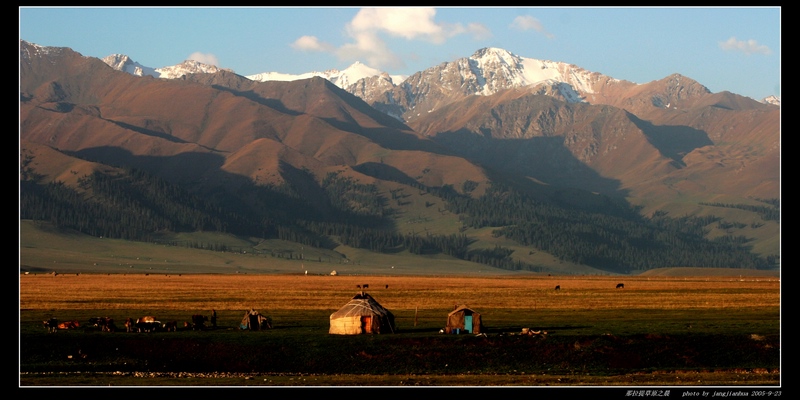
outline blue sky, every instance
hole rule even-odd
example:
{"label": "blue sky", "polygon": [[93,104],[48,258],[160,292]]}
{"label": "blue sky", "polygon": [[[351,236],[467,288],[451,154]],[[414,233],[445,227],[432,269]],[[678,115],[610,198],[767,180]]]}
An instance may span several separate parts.
{"label": "blue sky", "polygon": [[537,7],[521,8],[503,7],[373,8],[339,7],[320,8],[184,7],[101,8],[93,7],[19,7],[20,39],[46,46],[69,47],[83,55],[101,58],[113,54],[124,54],[142,65],[155,68],[170,66],[192,58],[246,75],[267,72],[294,74],[345,68],[356,60],[394,75],[409,75],[426,68],[470,55],[482,47],[501,47],[523,57],[565,62],[619,79],[643,84],[677,73],[696,80],[714,92],[728,91],[758,99],[773,95],[780,96],[781,7],[636,7]]}

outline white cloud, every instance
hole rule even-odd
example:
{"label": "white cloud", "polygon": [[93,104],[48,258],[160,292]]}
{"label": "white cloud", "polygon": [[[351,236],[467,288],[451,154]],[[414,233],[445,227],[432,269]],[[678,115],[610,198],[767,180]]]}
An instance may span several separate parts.
{"label": "white cloud", "polygon": [[528,15],[523,16],[518,16],[514,19],[510,25],[510,28],[516,30],[520,31],[524,31],[533,30],[544,34],[548,38],[552,38],[555,36],[546,30],[541,22],[536,18],[532,16]]}
{"label": "white cloud", "polygon": [[192,60],[200,62],[204,64],[211,65],[219,67],[219,63],[217,57],[212,54],[203,53],[199,52],[196,52],[189,55],[186,59],[188,60]]}
{"label": "white cloud", "polygon": [[478,39],[483,39],[491,36],[491,32],[483,24],[471,23],[466,26],[460,23],[452,24],[435,22],[436,8],[408,7],[388,8],[362,8],[345,27],[345,31],[352,41],[335,49],[330,45],[321,42],[314,36],[304,36],[296,40],[291,46],[300,49],[333,52],[342,60],[364,60],[368,65],[378,68],[396,68],[404,66],[402,59],[390,50],[382,37],[383,35],[410,40],[419,40],[437,44],[441,44],[451,37],[462,34],[469,34]]}
{"label": "white cloud", "polygon": [[478,23],[469,23],[467,26],[467,31],[472,35],[475,40],[483,40],[492,37],[492,33],[489,28],[482,24]]}
{"label": "white cloud", "polygon": [[312,36],[303,36],[294,41],[291,45],[293,48],[304,51],[333,51],[333,46],[329,44],[319,41],[318,37]]}
{"label": "white cloud", "polygon": [[419,8],[409,7],[405,8],[362,8],[347,26],[347,31],[353,36],[365,33],[376,34],[380,31],[396,37],[400,37],[410,40],[420,39],[436,43],[442,43],[453,28],[446,29],[443,25],[437,24],[433,20],[437,11],[433,8]]}
{"label": "white cloud", "polygon": [[742,52],[748,55],[756,53],[768,55],[772,53],[768,46],[758,44],[758,42],[752,39],[744,41],[745,40],[738,40],[734,37],[730,37],[727,41],[719,42],[719,47],[724,50],[729,51],[737,51]]}
{"label": "white cloud", "polygon": [[385,43],[376,35],[365,33],[361,33],[353,36],[355,42],[343,45],[335,51],[336,55],[341,59],[346,60],[362,60],[368,65],[377,68],[401,68],[404,64],[401,58],[389,50]]}

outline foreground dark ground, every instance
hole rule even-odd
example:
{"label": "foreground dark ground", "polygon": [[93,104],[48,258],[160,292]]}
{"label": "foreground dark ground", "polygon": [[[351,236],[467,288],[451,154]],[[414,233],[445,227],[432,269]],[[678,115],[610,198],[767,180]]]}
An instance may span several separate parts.
{"label": "foreground dark ground", "polygon": [[584,385],[597,386],[620,385],[780,385],[780,336],[707,334],[561,335],[557,333],[535,336],[490,330],[486,336],[466,335],[441,335],[436,332],[407,330],[388,335],[340,336],[309,332],[307,328],[297,327],[258,331],[242,331],[231,328],[201,331],[141,333],[112,333],[84,330],[26,333],[21,338],[20,385],[25,386],[139,386],[162,385],[191,386],[267,385],[286,386],[456,386],[531,385],[535,386]]}
{"label": "foreground dark ground", "polygon": [[130,387],[175,386],[187,387],[202,386],[219,386],[228,387],[257,386],[326,387],[330,386],[365,387],[447,387],[482,386],[486,387],[507,386],[563,387],[570,386],[609,388],[640,387],[653,386],[674,388],[673,393],[699,386],[721,386],[739,388],[750,393],[749,397],[759,397],[746,388],[761,387],[761,391],[771,392],[776,397],[780,390],[780,372],[761,369],[754,370],[680,371],[645,373],[628,373],[615,375],[547,374],[538,375],[521,373],[488,375],[484,374],[389,374],[381,375],[359,374],[294,374],[228,373],[121,372],[25,373],[21,375],[21,386],[85,386],[89,387],[126,386]]}

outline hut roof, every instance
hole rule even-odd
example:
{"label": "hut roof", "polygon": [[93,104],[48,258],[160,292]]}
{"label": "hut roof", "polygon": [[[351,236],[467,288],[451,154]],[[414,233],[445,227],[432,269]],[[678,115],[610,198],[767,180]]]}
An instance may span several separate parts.
{"label": "hut roof", "polygon": [[463,306],[459,306],[448,314],[448,316],[451,315],[467,310],[474,314],[481,314],[476,311],[468,307],[469,306],[461,305]]}
{"label": "hut roof", "polygon": [[330,316],[330,319],[358,316],[378,315],[383,316],[388,316],[392,313],[382,306],[368,294],[362,292],[353,297],[350,301]]}

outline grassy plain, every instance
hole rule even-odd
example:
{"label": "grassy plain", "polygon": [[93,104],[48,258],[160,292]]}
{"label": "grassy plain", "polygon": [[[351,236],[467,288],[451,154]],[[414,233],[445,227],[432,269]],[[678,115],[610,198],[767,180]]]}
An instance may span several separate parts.
{"label": "grassy plain", "polygon": [[[221,243],[248,251],[220,252],[91,237],[21,220],[19,292],[20,322],[20,387],[54,386],[535,386],[697,386],[701,385],[780,386],[781,293],[778,271],[679,268],[654,270],[635,276],[543,274],[503,270],[442,256],[414,257],[404,254],[377,254],[341,246],[334,251],[304,248],[294,243],[198,233],[177,240]],[[366,283],[372,296],[396,315],[397,333],[387,335],[341,336],[328,334],[329,315],[347,302]],[[188,321],[193,314],[209,315],[211,308],[218,312],[218,329],[151,333],[104,332],[86,325],[90,317],[113,317],[120,327],[125,318],[153,315],[162,321]],[[465,304],[482,313],[486,336],[438,334],[455,304]],[[238,329],[242,317],[251,307],[273,318],[275,329],[253,332]],[[81,329],[48,333],[41,322],[51,317],[81,322]],[[546,332],[538,336],[520,336],[522,328]],[[620,281],[626,288],[614,289]]]}
{"label": "grassy plain", "polygon": [[165,274],[196,273],[251,274],[301,273],[307,270],[309,274],[328,274],[334,270],[343,275],[369,274],[418,275],[487,275],[518,274],[447,256],[416,256],[403,252],[396,254],[381,254],[339,245],[334,251],[303,246],[297,243],[279,240],[267,240],[214,233],[199,233],[172,235],[163,239],[180,243],[217,243],[245,251],[223,252],[113,239],[93,237],[71,231],[60,230],[45,224],[28,221],[20,221],[20,271],[34,273],[148,273]]}
{"label": "grassy plain", "polygon": [[[471,277],[366,275],[344,276],[290,274],[239,275],[223,274],[75,274],[20,274],[21,385],[148,385],[398,386],[597,385],[780,385],[780,283],[777,278],[728,276],[638,277],[518,276]],[[217,330],[144,333],[102,332],[93,327],[47,334],[41,322],[48,317],[85,322],[92,316],[108,316],[117,320],[151,314],[163,321],[188,321],[192,314],[208,314],[213,307],[219,315]],[[396,315],[396,334],[349,337],[327,334],[329,315],[348,301],[366,283],[374,298]],[[466,304],[482,313],[487,336],[438,334],[454,304]],[[257,332],[241,331],[237,327],[244,313],[252,307],[273,318],[274,329]],[[538,336],[520,336],[522,328],[547,332]],[[618,281],[625,283],[625,289],[614,289]]]}

